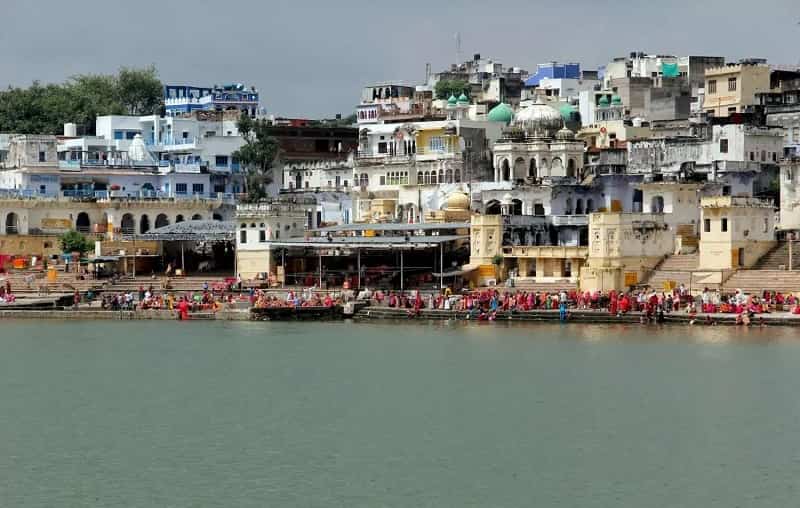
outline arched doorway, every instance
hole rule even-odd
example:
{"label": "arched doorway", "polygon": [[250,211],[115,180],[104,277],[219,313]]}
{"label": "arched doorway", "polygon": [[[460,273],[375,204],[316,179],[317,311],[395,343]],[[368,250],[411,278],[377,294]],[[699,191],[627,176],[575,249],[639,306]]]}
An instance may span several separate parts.
{"label": "arched doorway", "polygon": [[486,204],[485,213],[487,215],[501,215],[501,206],[499,200],[491,200]]}
{"label": "arched doorway", "polygon": [[5,233],[8,235],[14,235],[19,234],[19,218],[17,214],[12,212],[6,216],[5,227]]}
{"label": "arched doorway", "polygon": [[566,200],[565,205],[565,214],[567,215],[571,215],[573,210],[572,209],[572,199],[568,197]]}
{"label": "arched doorway", "polygon": [[511,203],[510,211],[511,215],[522,215],[523,213],[523,204],[521,200],[519,199],[513,199]]}
{"label": "arched doorway", "polygon": [[593,199],[587,199],[585,209],[585,213],[588,214],[593,212],[594,208]]}
{"label": "arched doorway", "polygon": [[576,171],[576,164],[574,159],[570,159],[568,160],[567,169],[567,177],[573,178],[577,178]]}
{"label": "arched doorway", "polygon": [[522,179],[526,173],[526,167],[525,160],[520,157],[515,160],[514,164],[514,168],[513,175],[514,180]]}
{"label": "arched doorway", "polygon": [[180,214],[179,214],[176,216],[175,223],[180,223],[185,221],[184,216]]}
{"label": "arched doorway", "polygon": [[575,214],[578,215],[582,215],[584,212],[584,208],[583,199],[579,198],[576,201],[575,210]]}
{"label": "arched doorway", "polygon": [[76,231],[77,231],[83,234],[88,234],[91,229],[91,224],[89,216],[86,212],[80,212],[76,219]]}
{"label": "arched doorway", "polygon": [[162,213],[162,214],[157,215],[155,222],[155,228],[160,228],[169,225],[169,220],[167,216],[167,215]]}
{"label": "arched doorway", "polygon": [[550,167],[551,171],[551,176],[561,176],[564,174],[563,171],[564,169],[562,160],[557,157],[552,159]]}
{"label": "arched doorway", "polygon": [[194,214],[191,219],[192,220],[203,220],[203,219],[202,215],[198,214]]}
{"label": "arched doorway", "polygon": [[121,232],[126,235],[131,235],[135,233],[135,221],[133,215],[129,213],[123,215],[121,222]]}
{"label": "arched doorway", "polygon": [[150,223],[148,215],[145,214],[141,216],[139,225],[139,229],[141,234],[147,233],[150,229]]}
{"label": "arched doorway", "polygon": [[529,166],[528,173],[528,177],[535,179],[538,177],[537,170],[536,160],[532,158],[530,161]]}
{"label": "arched doorway", "polygon": [[217,221],[222,221],[223,219],[221,215],[217,213],[214,213],[212,216],[212,220]]}
{"label": "arched doorway", "polygon": [[508,159],[504,159],[501,166],[501,180],[504,181],[510,181],[511,179],[511,172],[509,164]]}

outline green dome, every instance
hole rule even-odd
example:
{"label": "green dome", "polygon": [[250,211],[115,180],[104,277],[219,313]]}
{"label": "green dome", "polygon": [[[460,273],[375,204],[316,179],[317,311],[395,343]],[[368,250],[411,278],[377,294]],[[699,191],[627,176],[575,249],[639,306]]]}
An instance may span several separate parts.
{"label": "green dome", "polygon": [[605,107],[609,106],[609,101],[607,97],[608,96],[602,95],[598,103],[599,106],[601,107]]}
{"label": "green dome", "polygon": [[613,95],[611,100],[611,104],[615,106],[621,106],[622,104],[622,100],[620,96],[618,95]]}
{"label": "green dome", "polygon": [[453,95],[451,95],[447,101],[448,105],[456,105],[457,101],[457,98]]}
{"label": "green dome", "polygon": [[501,122],[505,124],[509,124],[513,118],[513,112],[510,106],[505,103],[500,103],[489,111],[488,116],[488,120],[492,122]]}
{"label": "green dome", "polygon": [[457,99],[458,104],[468,104],[469,102],[469,100],[467,96],[463,93]]}
{"label": "green dome", "polygon": [[568,103],[564,103],[559,107],[559,111],[562,117],[566,121],[572,120],[572,115],[576,111],[574,107]]}

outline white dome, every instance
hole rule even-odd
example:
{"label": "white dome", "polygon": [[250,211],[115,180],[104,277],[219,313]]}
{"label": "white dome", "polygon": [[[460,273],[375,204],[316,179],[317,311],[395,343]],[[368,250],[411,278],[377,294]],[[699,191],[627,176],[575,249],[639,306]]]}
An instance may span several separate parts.
{"label": "white dome", "polygon": [[513,120],[512,125],[524,128],[527,132],[535,135],[550,136],[562,127],[563,123],[562,117],[559,111],[548,105],[542,102],[538,97],[534,103],[524,108],[516,114]]}

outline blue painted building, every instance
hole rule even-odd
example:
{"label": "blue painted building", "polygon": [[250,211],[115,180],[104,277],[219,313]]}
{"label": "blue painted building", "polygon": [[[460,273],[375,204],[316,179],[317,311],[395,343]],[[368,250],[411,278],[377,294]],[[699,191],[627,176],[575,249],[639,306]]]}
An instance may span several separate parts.
{"label": "blue painted building", "polygon": [[259,94],[255,87],[246,87],[240,83],[209,87],[200,87],[185,85],[164,85],[164,99],[166,115],[173,116],[200,110],[215,111],[239,110],[255,117],[259,108]]}
{"label": "blue painted building", "polygon": [[559,79],[581,79],[581,71],[579,63],[570,63],[562,64],[555,62],[550,62],[539,64],[536,72],[525,81],[525,87],[531,87],[538,86],[540,82],[543,78]]}

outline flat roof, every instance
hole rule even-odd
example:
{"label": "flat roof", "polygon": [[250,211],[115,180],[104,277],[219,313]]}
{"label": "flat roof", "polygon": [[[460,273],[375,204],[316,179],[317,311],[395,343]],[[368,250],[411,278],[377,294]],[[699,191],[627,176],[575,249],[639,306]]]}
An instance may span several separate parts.
{"label": "flat roof", "polygon": [[293,238],[282,240],[265,241],[265,245],[281,247],[307,247],[319,249],[335,247],[354,248],[398,248],[407,249],[435,247],[448,242],[469,239],[469,236],[459,235],[444,235],[440,236],[410,236],[408,241],[403,237],[335,237]]}
{"label": "flat roof", "polygon": [[470,228],[470,223],[466,222],[453,222],[451,223],[419,223],[415,224],[401,223],[383,223],[353,224],[339,225],[316,229],[311,231],[320,233],[333,232],[352,232],[375,231],[418,231],[422,230],[426,231],[448,229],[455,229]]}

